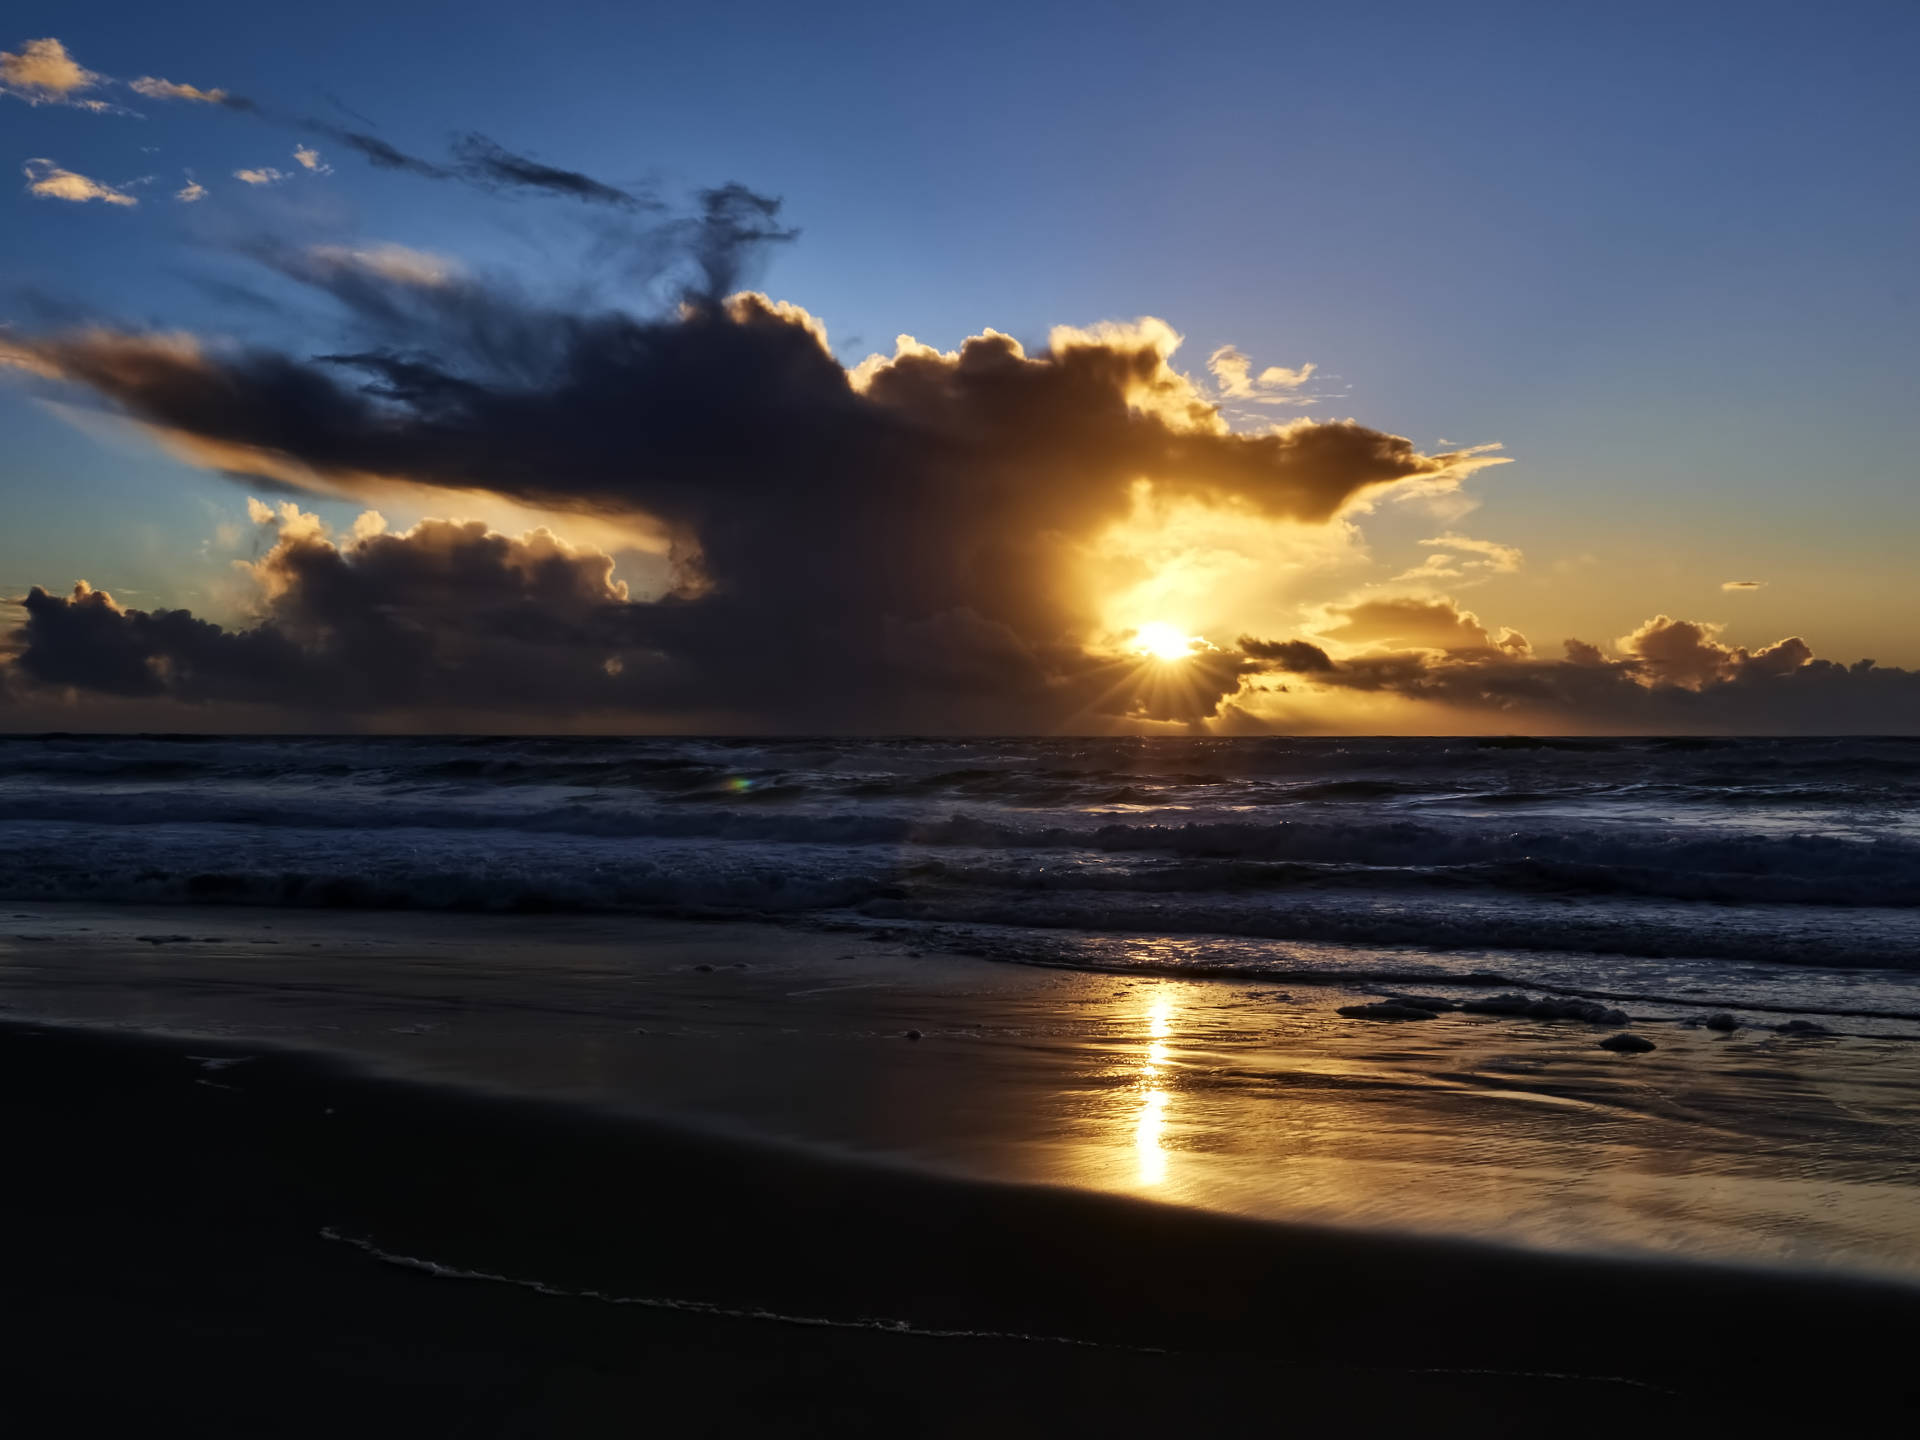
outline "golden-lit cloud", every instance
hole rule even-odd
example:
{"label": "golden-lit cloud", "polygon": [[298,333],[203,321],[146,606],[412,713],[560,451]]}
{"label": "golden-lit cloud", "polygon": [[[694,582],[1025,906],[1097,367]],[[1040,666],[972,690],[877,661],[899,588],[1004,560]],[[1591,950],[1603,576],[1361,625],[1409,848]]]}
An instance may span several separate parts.
{"label": "golden-lit cloud", "polygon": [[1523,553],[1518,547],[1491,541],[1472,538],[1450,532],[1439,536],[1421,540],[1419,544],[1428,547],[1443,547],[1448,551],[1464,552],[1470,558],[1465,562],[1497,573],[1512,573],[1520,569],[1524,558]]}
{"label": "golden-lit cloud", "polygon": [[[834,358],[817,318],[753,293],[698,299],[661,321],[545,313],[410,251],[364,246],[266,253],[280,272],[332,294],[394,341],[322,362],[162,337],[84,332],[41,338],[26,354],[141,423],[165,447],[210,468],[373,501],[451,492],[563,515],[570,536],[589,523],[640,528],[670,563],[667,598],[622,621],[660,631],[653,649],[684,676],[688,704],[777,713],[800,723],[1032,728],[1051,724],[1186,723],[1218,714],[1250,662],[1204,638],[1178,665],[1144,664],[1124,635],[1157,622],[1194,637],[1231,633],[1222,595],[1271,596],[1282,576],[1351,561],[1356,534],[1340,513],[1360,497],[1410,481],[1456,483],[1474,457],[1421,455],[1406,440],[1347,421],[1235,433],[1173,360],[1180,337],[1160,320],[1055,329],[1040,352],[988,331],[943,354],[909,341],[851,373]],[[621,676],[637,684],[650,667],[625,653]]]}
{"label": "golden-lit cloud", "polygon": [[287,173],[271,167],[237,169],[233,173],[233,177],[251,186],[261,186],[270,185],[288,179]]}
{"label": "golden-lit cloud", "polygon": [[1312,379],[1317,367],[1311,361],[1296,369],[1279,366],[1267,366],[1255,374],[1249,357],[1233,345],[1223,345],[1209,355],[1207,364],[1224,398],[1261,404],[1307,404],[1311,401],[1298,393]]}
{"label": "golden-lit cloud", "polygon": [[1766,582],[1748,579],[1746,580],[1731,580],[1722,583],[1720,587],[1722,591],[1731,592],[1749,592],[1762,588]]}
{"label": "golden-lit cloud", "polygon": [[1317,634],[1351,647],[1391,643],[1409,647],[1448,650],[1486,649],[1495,641],[1473,612],[1460,609],[1449,599],[1392,598],[1363,601],[1349,605],[1327,607],[1333,622],[1320,628]]}
{"label": "golden-lit cloud", "polygon": [[324,267],[355,270],[386,281],[409,286],[440,286],[462,273],[459,263],[448,257],[393,243],[383,243],[361,247],[322,244],[309,247],[305,254],[315,263]]}
{"label": "golden-lit cloud", "polygon": [[1220,637],[1236,634],[1250,618],[1284,613],[1326,587],[1328,575],[1359,570],[1368,559],[1359,529],[1342,518],[1311,524],[1269,516],[1243,503],[1204,501],[1160,494],[1150,482],[1136,482],[1127,514],[1082,547],[1078,556],[1090,592],[1100,596],[1100,630],[1118,645],[1129,632],[1156,622],[1176,623],[1195,633]]}
{"label": "golden-lit cloud", "polygon": [[63,373],[59,364],[30,347],[12,343],[5,338],[4,331],[0,331],[0,365],[25,374],[48,380],[63,379]]}
{"label": "golden-lit cloud", "polygon": [[101,202],[107,205],[132,208],[138,204],[137,198],[127,193],[124,188],[112,186],[62,167],[50,159],[36,158],[24,162],[23,173],[27,176],[29,193],[41,198],[57,199],[75,203]]}
{"label": "golden-lit cloud", "polygon": [[84,68],[75,61],[58,38],[47,37],[25,41],[18,52],[0,51],[0,91],[33,104],[52,103],[85,104],[78,98],[82,93],[105,84],[105,77]]}
{"label": "golden-lit cloud", "polygon": [[221,104],[229,100],[228,92],[220,89],[202,89],[190,84],[178,83],[151,76],[143,76],[129,82],[130,89],[147,98],[157,100],[181,100],[200,103]]}
{"label": "golden-lit cloud", "polygon": [[1393,577],[1395,583],[1436,583],[1475,584],[1500,574],[1511,574],[1520,569],[1524,559],[1523,553],[1518,547],[1472,538],[1451,532],[1441,536],[1420,540],[1419,545],[1437,548],[1418,565]]}
{"label": "golden-lit cloud", "polygon": [[205,198],[208,193],[207,188],[189,176],[187,183],[174,194],[174,200],[183,203],[195,203]]}
{"label": "golden-lit cloud", "polygon": [[1708,624],[1657,616],[1606,649],[1574,640],[1564,661],[1537,656],[1525,636],[1464,606],[1444,588],[1520,571],[1520,548],[1436,525],[1417,531],[1428,559],[1381,594],[1361,526],[1372,507],[1402,495],[1435,502],[1502,457],[1483,445],[1423,454],[1405,438],[1351,419],[1235,427],[1222,391],[1297,393],[1313,376],[1219,355],[1197,378],[1179,368],[1180,334],[1158,318],[1053,329],[1042,345],[987,328],[945,351],[902,335],[889,353],[842,365],[818,316],[755,291],[722,288],[779,229],[772,200],[736,198],[662,234],[709,283],[660,316],[552,303],[439,255],[375,241],[302,245],[262,237],[248,257],[332,301],[343,335],[283,352],[206,337],[91,329],[6,338],[0,362],[84,394],[176,454],[231,477],[362,502],[351,525],[330,529],[310,500],[248,499],[256,556],[228,575],[246,622],[227,629],[184,611],[140,611],[87,592],[34,591],[8,667],[15,686],[366,718],[450,705],[494,713],[633,716],[635,724],[799,730],[988,731],[1322,728],[1349,721],[1432,729],[1460,726],[1808,725],[1920,687],[1900,673],[1830,666],[1797,637],[1748,651]]}
{"label": "golden-lit cloud", "polygon": [[[80,65],[57,38],[47,37],[25,41],[18,52],[0,51],[0,94],[8,94],[34,105],[49,104],[69,106],[100,113],[142,118],[139,113],[87,93],[120,83]],[[251,103],[220,89],[206,89],[153,76],[141,76],[125,84],[130,91],[150,100],[191,102],[229,106],[238,109],[254,109]]]}
{"label": "golden-lit cloud", "polygon": [[[1878,667],[1869,659],[1845,666],[1820,658],[1796,635],[1756,649],[1727,644],[1718,625],[1657,615],[1617,641],[1614,655],[1583,639],[1568,639],[1562,660],[1537,657],[1519,635],[1505,629],[1493,646],[1431,644],[1416,648],[1394,648],[1390,641],[1414,628],[1408,620],[1382,622],[1376,636],[1382,643],[1340,659],[1307,640],[1241,636],[1237,647],[1271,679],[1252,678],[1238,704],[1271,722],[1422,733],[1453,733],[1493,728],[1567,732],[1909,733],[1920,730],[1920,672]],[[1427,616],[1429,642],[1468,638],[1488,630],[1476,617],[1451,605],[1454,635],[1442,633],[1450,618],[1445,611]]]}
{"label": "golden-lit cloud", "polygon": [[322,161],[320,153],[316,148],[308,146],[296,146],[292,153],[297,163],[310,172],[324,175],[332,173],[332,166]]}
{"label": "golden-lit cloud", "polygon": [[1697,690],[1712,682],[1745,675],[1773,675],[1798,669],[1813,657],[1810,647],[1800,637],[1790,637],[1757,651],[1727,645],[1719,639],[1725,627],[1716,623],[1672,619],[1662,613],[1615,642],[1616,649],[1638,662],[1645,673],[1656,681]]}

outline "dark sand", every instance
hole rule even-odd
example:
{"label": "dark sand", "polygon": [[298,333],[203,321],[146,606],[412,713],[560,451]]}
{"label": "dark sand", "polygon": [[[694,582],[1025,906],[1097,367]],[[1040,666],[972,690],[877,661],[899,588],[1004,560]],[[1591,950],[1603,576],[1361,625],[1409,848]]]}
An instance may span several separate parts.
{"label": "dark sand", "polygon": [[705,925],[636,917],[516,916],[46,905],[25,908],[0,925],[0,1016],[318,1051],[394,1077],[589,1105],[964,1177],[1100,1191],[1285,1223],[1487,1240],[1545,1250],[1829,1269],[1920,1282],[1920,1046],[1885,1036],[1798,1038],[1750,1025],[1731,1035],[1635,1015],[1660,1048],[1628,1057],[1598,1048],[1606,1027],[1466,1013],[1413,1024],[1344,1019],[1337,1008],[1379,997],[1336,985],[1295,987],[1034,969],[840,934],[742,922]]}
{"label": "dark sand", "polygon": [[[0,1028],[0,1118],[6,1138],[3,1388],[10,1435],[90,1434],[114,1425],[204,1435],[920,1434],[1282,1431],[1610,1434],[1702,1423],[1772,1427],[1798,1419],[1845,1433],[1920,1399],[1909,1350],[1920,1325],[1920,1289],[1723,1268],[1602,1261],[1288,1227],[1083,1192],[959,1181],[697,1134],[551,1102],[510,1100],[374,1077],[296,1054],[19,1025]],[[571,1291],[719,1307],[733,1315],[556,1294],[394,1265],[327,1232],[398,1254]]]}

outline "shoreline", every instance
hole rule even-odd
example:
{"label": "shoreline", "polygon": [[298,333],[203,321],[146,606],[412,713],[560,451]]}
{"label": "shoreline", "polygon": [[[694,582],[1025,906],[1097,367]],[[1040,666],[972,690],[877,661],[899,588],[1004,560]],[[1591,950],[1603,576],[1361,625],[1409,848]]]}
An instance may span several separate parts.
{"label": "shoreline", "polygon": [[0,937],[0,1015],[327,1055],[361,1070],[495,1095],[548,1101],[941,1174],[1139,1197],[1225,1214],[1365,1231],[1484,1239],[1556,1253],[1691,1257],[1870,1276],[1920,1277],[1920,1214],[1912,1204],[1920,1090],[1909,1043],[1888,1038],[1655,1029],[1657,1052],[1623,1057],[1599,1048],[1609,1029],[1576,1022],[1464,1013],[1411,1025],[1346,1018],[1339,1010],[1378,993],[1050,970],[779,927],[458,917],[113,910],[43,906]]}
{"label": "shoreline", "polygon": [[[567,1368],[592,1351],[599,1385],[658,1384],[666,1372],[649,1346],[690,1347],[707,1357],[677,1402],[733,1413],[743,1397],[705,1393],[722,1359],[838,1355],[840,1404],[893,1426],[902,1383],[952,1385],[1004,1350],[1024,1392],[1064,1399],[1065,1372],[1086,1372],[1184,1406],[1183,1385],[1202,1379],[1234,1413],[1273,1415],[1293,1402],[1351,1425],[1376,1401],[1400,1418],[1447,1399],[1504,1412],[1597,1401],[1610,1417],[1808,1406],[1831,1417],[1852,1401],[1920,1394],[1900,1349],[1920,1317],[1920,1287],[1692,1264],[1615,1261],[1275,1224],[1094,1193],[947,1178],[672,1128],[549,1101],[516,1100],[373,1076],[316,1056],[10,1022],[0,1026],[0,1110],[17,1176],[1,1204],[14,1252],[2,1290],[16,1319],[63,1307],[222,1325],[301,1374],[344,1315],[366,1393],[409,1387],[434,1366],[468,1364],[468,1345],[527,1350],[523,1363]],[[99,1368],[100,1354],[66,1349],[59,1329],[12,1325],[8,1365],[49,1390]],[[442,1278],[388,1264],[323,1232],[438,1265],[522,1283]],[[529,1290],[526,1284],[654,1301],[627,1306]],[[789,1415],[788,1400],[761,1394],[753,1415]],[[210,1382],[233,1358],[222,1349],[199,1357]],[[376,1353],[398,1325],[412,1329],[397,1353]],[[838,1322],[807,1327],[757,1314]]]}

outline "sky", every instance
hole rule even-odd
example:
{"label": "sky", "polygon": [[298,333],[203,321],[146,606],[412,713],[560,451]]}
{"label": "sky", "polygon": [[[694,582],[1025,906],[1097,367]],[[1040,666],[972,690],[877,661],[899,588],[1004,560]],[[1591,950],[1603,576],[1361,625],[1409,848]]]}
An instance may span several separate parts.
{"label": "sky", "polygon": [[1913,366],[1919,100],[1904,63],[1920,30],[1911,4],[1162,6],[509,6],[339,4],[293,18],[238,4],[13,6],[0,45],[0,164],[13,166],[0,242],[0,728],[1585,732],[1920,730]]}

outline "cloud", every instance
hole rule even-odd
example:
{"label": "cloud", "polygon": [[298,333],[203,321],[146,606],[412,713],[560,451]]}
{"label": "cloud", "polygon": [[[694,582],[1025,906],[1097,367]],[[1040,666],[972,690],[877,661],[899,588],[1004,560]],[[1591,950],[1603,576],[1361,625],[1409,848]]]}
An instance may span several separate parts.
{"label": "cloud", "polygon": [[[36,683],[90,673],[76,646],[178,641],[309,665],[355,625],[369,648],[352,660],[380,685],[288,678],[282,705],[416,703],[437,693],[473,704],[615,705],[654,716],[724,716],[742,728],[996,730],[1191,722],[1217,714],[1259,660],[1237,651],[1206,651],[1173,666],[1151,666],[1103,640],[1102,594],[1088,579],[1092,541],[1132,515],[1143,478],[1166,500],[1312,526],[1397,485],[1458,483],[1475,457],[1421,454],[1405,439],[1346,420],[1235,433],[1173,359],[1180,337],[1159,320],[1057,330],[1034,352],[991,330],[944,354],[908,341],[850,371],[835,358],[819,321],[797,307],[721,288],[782,234],[773,201],[724,186],[670,232],[699,279],[678,311],[658,319],[544,308],[497,281],[405,263],[379,249],[262,249],[259,257],[345,306],[358,343],[314,358],[98,329],[16,341],[23,358],[144,423],[173,449],[230,472],[375,498],[394,483],[492,495],[551,512],[637,518],[671,538],[673,576],[656,599],[611,598],[550,618],[499,574],[477,591],[451,559],[418,583],[408,625],[373,591],[365,614],[317,620],[320,589],[386,552],[348,540],[329,558],[280,530],[288,551],[260,576],[272,627],[211,635],[177,613],[69,629],[73,597],[37,600]],[[511,621],[546,646],[552,697],[443,662],[436,627],[464,654]],[[496,554],[502,541],[435,533],[441,556]],[[154,650],[160,674],[183,676],[185,652]],[[269,694],[236,677],[221,695]]]}
{"label": "cloud", "polygon": [[1418,544],[1428,547],[1443,547],[1447,550],[1465,552],[1469,557],[1466,564],[1498,573],[1513,573],[1521,568],[1524,557],[1520,548],[1495,542],[1470,538],[1453,532],[1448,532],[1440,536],[1421,540]]}
{"label": "cloud", "polygon": [[1421,564],[1392,577],[1395,583],[1451,582],[1478,583],[1498,574],[1513,573],[1521,567],[1524,555],[1517,547],[1475,539],[1450,532],[1441,536],[1418,541],[1422,546],[1447,547],[1425,557]]}
{"label": "cloud", "polygon": [[266,186],[288,179],[287,173],[271,167],[259,167],[233,171],[233,177],[251,186]]}
{"label": "cloud", "polygon": [[1793,636],[1756,652],[1725,645],[1717,639],[1724,627],[1710,622],[1675,620],[1661,613],[1615,643],[1617,650],[1637,661],[1643,672],[1658,682],[1697,690],[1713,683],[1752,674],[1778,674],[1797,669],[1813,657],[1804,640]]}
{"label": "cloud", "polygon": [[454,143],[455,173],[485,187],[500,187],[543,191],[593,203],[632,209],[648,204],[641,197],[578,172],[555,167],[509,151],[484,135],[469,132]]}
{"label": "cloud", "polygon": [[1208,358],[1207,365],[1224,397],[1264,404],[1305,404],[1311,402],[1296,393],[1309,382],[1317,367],[1309,362],[1297,369],[1275,366],[1267,367],[1255,375],[1249,358],[1234,346],[1227,345],[1217,348]]}
{"label": "cloud", "polygon": [[1396,642],[1404,646],[1442,650],[1473,650],[1490,648],[1495,640],[1472,612],[1459,609],[1451,600],[1422,600],[1415,597],[1363,601],[1352,605],[1328,607],[1331,615],[1342,617],[1338,623],[1319,629],[1324,637],[1355,646]]}
{"label": "cloud", "polygon": [[1765,581],[1750,580],[1731,580],[1722,583],[1720,587],[1722,591],[1731,592],[1740,592],[1756,590],[1764,587]]}
{"label": "cloud", "polygon": [[[142,118],[141,113],[85,93],[118,83],[109,77],[80,67],[58,39],[50,37],[23,42],[19,53],[0,51],[0,94],[10,94],[33,105],[50,104],[70,106],[100,113]],[[218,105],[247,112],[259,109],[252,102],[219,89],[204,89],[151,76],[142,76],[126,84],[128,89],[146,98],[163,101],[180,100]]]}
{"label": "cloud", "polygon": [[332,173],[332,166],[322,162],[318,149],[308,146],[296,146],[292,153],[296,161],[305,169],[311,172],[324,175]]}
{"label": "cloud", "polygon": [[178,83],[151,76],[143,76],[129,82],[130,89],[147,98],[157,100],[178,100],[214,104],[226,104],[230,99],[228,92],[218,89],[201,89],[190,84]]}
{"label": "cloud", "polygon": [[174,198],[178,201],[184,203],[195,203],[205,198],[208,192],[204,186],[189,176],[187,184],[174,193]]}
{"label": "cloud", "polygon": [[17,53],[0,51],[0,91],[35,105],[46,103],[91,105],[78,98],[82,92],[97,88],[106,82],[106,77],[87,70],[75,62],[59,39],[48,37],[25,41]]}
{"label": "cloud", "polygon": [[453,178],[453,171],[434,163],[405,153],[378,137],[365,133],[352,131],[320,121],[306,121],[306,128],[329,136],[359,153],[377,168],[400,170],[433,179]]}
{"label": "cloud", "polygon": [[[444,284],[463,271],[458,262],[444,256],[392,243],[384,243],[361,247],[330,245],[310,246],[305,253],[307,259],[323,269],[356,270],[378,281],[414,286],[435,286]],[[298,269],[293,261],[283,258],[281,269]]]}
{"label": "cloud", "polygon": [[1280,671],[1301,674],[1329,673],[1337,668],[1325,650],[1305,640],[1269,641],[1243,635],[1238,642],[1240,650],[1254,659],[1271,663],[1268,667]]}
{"label": "cloud", "polygon": [[37,158],[24,162],[23,171],[28,180],[27,191],[35,196],[79,203],[98,201],[112,206],[135,207],[139,202],[122,188],[115,187],[66,169],[49,159]]}
{"label": "cloud", "polygon": [[[251,625],[230,630],[178,611],[130,609],[83,581],[62,597],[35,587],[27,596],[15,667],[33,685],[128,697],[166,697],[186,702],[263,702],[329,713],[351,713],[424,704],[517,708],[610,705],[622,699],[603,662],[636,641],[628,594],[606,554],[570,546],[543,530],[512,538],[490,532],[482,523],[430,520],[396,536],[371,527],[337,543],[315,517],[286,504],[268,516],[278,529],[272,549],[243,569],[258,585],[263,614]],[[268,506],[249,505],[257,523]]]}
{"label": "cloud", "polygon": [[1803,639],[1791,636],[1754,651],[1723,643],[1716,625],[1659,615],[1621,639],[1615,658],[1589,642],[1569,638],[1564,661],[1536,658],[1510,630],[1504,642],[1488,648],[1375,650],[1337,661],[1309,642],[1241,638],[1240,650],[1268,671],[1297,677],[1287,688],[1384,696],[1438,708],[1488,727],[1585,731],[1784,733],[1920,733],[1920,672],[1879,667],[1869,659],[1847,666],[1816,657]]}
{"label": "cloud", "polygon": [[306,129],[331,138],[353,150],[377,168],[400,171],[428,179],[460,181],[487,191],[520,191],[542,193],[629,211],[656,210],[663,207],[653,197],[603,182],[581,172],[557,167],[505,149],[487,136],[470,132],[455,140],[449,161],[437,162],[405,152],[377,136],[312,119],[301,122]]}

